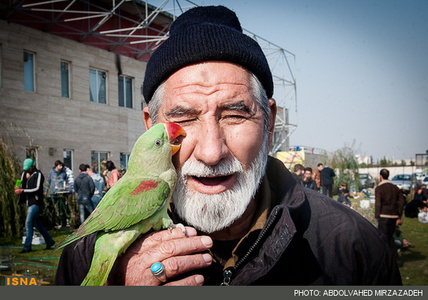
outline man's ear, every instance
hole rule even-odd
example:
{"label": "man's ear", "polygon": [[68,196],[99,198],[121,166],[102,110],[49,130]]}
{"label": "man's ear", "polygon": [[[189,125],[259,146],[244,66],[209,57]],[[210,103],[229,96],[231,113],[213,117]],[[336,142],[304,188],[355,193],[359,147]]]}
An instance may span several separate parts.
{"label": "man's ear", "polygon": [[268,138],[269,148],[271,148],[272,147],[274,131],[275,127],[275,123],[277,111],[276,101],[272,98],[270,99],[269,100],[270,111],[269,122],[269,134]]}
{"label": "man's ear", "polygon": [[145,125],[147,131],[148,130],[152,127],[152,119],[148,108],[147,106],[143,108],[143,121]]}

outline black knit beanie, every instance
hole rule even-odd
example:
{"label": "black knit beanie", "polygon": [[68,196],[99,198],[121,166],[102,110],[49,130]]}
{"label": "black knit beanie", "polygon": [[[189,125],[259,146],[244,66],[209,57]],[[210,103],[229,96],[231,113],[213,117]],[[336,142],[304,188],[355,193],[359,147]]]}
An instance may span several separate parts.
{"label": "black knit beanie", "polygon": [[265,56],[257,42],[243,33],[239,20],[234,12],[223,6],[206,6],[191,9],[179,16],[171,25],[169,38],[159,46],[151,56],[147,64],[143,86],[143,94],[146,104],[150,101],[155,91],[160,84],[176,71],[186,66],[205,61],[227,61],[241,66],[255,74],[264,88],[268,97],[271,98],[273,94],[273,83],[271,71]]}

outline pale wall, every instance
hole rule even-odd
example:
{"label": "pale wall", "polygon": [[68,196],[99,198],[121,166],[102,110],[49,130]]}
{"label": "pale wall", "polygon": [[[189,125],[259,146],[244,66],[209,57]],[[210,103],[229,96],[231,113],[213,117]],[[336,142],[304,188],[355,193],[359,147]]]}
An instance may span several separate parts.
{"label": "pale wall", "polygon": [[[91,150],[110,152],[112,159],[118,167],[121,152],[130,153],[134,142],[144,131],[141,107],[141,89],[146,63],[127,57],[121,57],[123,75],[134,77],[133,98],[133,109],[118,107],[118,80],[114,54],[113,53],[19,25],[0,20],[1,85],[0,90],[0,120],[1,134],[9,143],[13,143],[17,155],[21,162],[25,159],[25,146],[39,145],[38,166],[46,176],[56,159],[62,160],[62,149],[74,149],[74,174],[78,175],[78,167],[80,163],[90,164]],[[107,104],[91,103],[89,99],[89,67],[107,71]],[[23,50],[34,52],[36,64],[36,92],[24,91]],[[61,98],[60,71],[60,63],[62,59],[71,63],[71,99]],[[49,148],[53,148],[53,154],[49,155]]]}

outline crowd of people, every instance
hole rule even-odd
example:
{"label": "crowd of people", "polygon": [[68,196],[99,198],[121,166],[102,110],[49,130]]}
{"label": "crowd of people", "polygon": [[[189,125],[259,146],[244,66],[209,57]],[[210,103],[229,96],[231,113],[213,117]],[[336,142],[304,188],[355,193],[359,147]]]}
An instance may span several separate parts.
{"label": "crowd of people", "polygon": [[[403,216],[411,218],[417,218],[422,223],[428,223],[427,202],[427,191],[421,186],[416,187],[413,199],[408,204],[406,201],[407,194],[388,181],[389,171],[383,168],[380,173],[380,183],[375,190],[375,217],[378,222],[378,228],[399,251],[407,249],[412,244],[404,237],[400,228],[403,223]],[[330,168],[323,167],[323,164],[319,163],[314,173],[311,167],[305,167],[300,164],[295,164],[293,168],[293,176],[300,185],[307,188],[321,192],[331,197],[331,187],[334,182],[335,172]],[[348,187],[346,183],[341,183],[339,188],[337,201],[347,206],[352,207],[351,197]]]}
{"label": "crowd of people", "polygon": [[320,192],[329,197],[332,197],[332,188],[334,184],[334,178],[336,175],[333,169],[327,166],[325,168],[322,163],[318,163],[315,173],[311,167],[305,167],[301,164],[295,164],[293,168],[293,176],[296,180],[299,183],[303,186]]}
{"label": "crowd of people", "polygon": [[27,203],[26,237],[24,248],[20,253],[26,253],[31,251],[31,247],[33,235],[33,228],[36,227],[44,238],[47,246],[46,249],[50,249],[54,244],[54,242],[47,231],[41,220],[40,215],[45,208],[45,200],[51,210],[49,214],[52,223],[59,228],[65,228],[70,227],[70,223],[74,221],[77,222],[71,227],[78,227],[92,212],[102,199],[105,193],[119,180],[121,176],[112,161],[107,161],[103,163],[105,170],[102,175],[96,172],[95,168],[85,164],[79,164],[79,175],[74,179],[73,171],[60,160],[56,160],[46,179],[40,170],[36,168],[33,160],[29,158],[24,161],[22,176],[19,183],[15,188],[15,192],[20,198],[20,203]]}

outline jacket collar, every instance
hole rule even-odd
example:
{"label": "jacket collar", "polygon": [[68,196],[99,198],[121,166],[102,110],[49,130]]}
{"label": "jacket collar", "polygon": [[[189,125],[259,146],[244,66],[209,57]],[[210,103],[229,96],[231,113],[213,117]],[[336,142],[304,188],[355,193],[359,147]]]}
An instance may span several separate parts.
{"label": "jacket collar", "polygon": [[385,179],[381,181],[378,186],[379,186],[386,183],[390,183],[390,181],[386,179]]}

